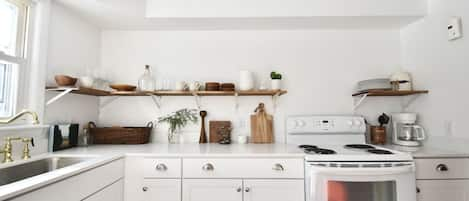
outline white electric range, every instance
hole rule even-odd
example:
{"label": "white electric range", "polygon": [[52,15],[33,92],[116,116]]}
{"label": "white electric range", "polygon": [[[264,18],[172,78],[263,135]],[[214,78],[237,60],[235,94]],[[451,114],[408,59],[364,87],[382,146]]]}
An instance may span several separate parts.
{"label": "white electric range", "polygon": [[365,143],[366,124],[364,118],[356,116],[307,115],[309,116],[292,116],[287,119],[287,144],[295,144],[307,154],[305,162],[306,185],[306,193],[307,201],[394,201],[416,201],[415,168],[411,155],[373,145],[369,145]]}

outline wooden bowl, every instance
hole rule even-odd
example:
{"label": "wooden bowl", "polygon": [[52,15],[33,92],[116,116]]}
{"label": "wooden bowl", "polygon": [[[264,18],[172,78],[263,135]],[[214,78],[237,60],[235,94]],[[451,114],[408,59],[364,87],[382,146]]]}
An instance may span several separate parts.
{"label": "wooden bowl", "polygon": [[110,84],[112,85],[108,85],[113,89],[114,89],[118,91],[134,91],[136,90],[136,86],[123,84]]}
{"label": "wooden bowl", "polygon": [[65,75],[57,75],[54,77],[56,82],[58,86],[74,86],[76,84],[77,80],[77,78],[75,78]]}

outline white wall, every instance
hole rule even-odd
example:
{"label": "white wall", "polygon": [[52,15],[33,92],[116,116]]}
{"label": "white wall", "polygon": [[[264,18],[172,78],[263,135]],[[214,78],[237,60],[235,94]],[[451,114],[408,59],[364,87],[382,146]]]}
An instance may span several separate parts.
{"label": "white wall", "polygon": [[[413,73],[417,87],[430,90],[430,94],[420,97],[410,110],[415,111],[420,114],[421,123],[427,128],[427,132],[430,134],[429,143],[448,148],[455,148],[459,147],[467,150],[467,140],[469,140],[469,136],[466,132],[465,127],[469,119],[467,106],[469,102],[468,88],[469,82],[469,62],[468,58],[469,46],[469,41],[467,37],[467,29],[469,26],[469,2],[465,0],[455,0],[451,1],[441,0],[429,0],[429,15],[424,19],[405,28],[401,31],[402,55],[403,65]],[[447,24],[451,16],[459,16],[463,18],[463,26],[466,31],[466,38],[450,42],[447,39]],[[450,137],[449,142],[444,136]]]}
{"label": "white wall", "polygon": [[[107,30],[102,32],[101,66],[115,82],[135,84],[143,71],[143,65],[148,64],[154,67],[158,79],[167,78],[174,80],[187,80],[237,82],[240,70],[247,69],[257,73],[259,79],[268,79],[268,75],[271,70],[276,70],[284,74],[284,86],[290,92],[281,98],[275,116],[275,129],[278,141],[283,141],[285,132],[284,127],[285,116],[293,114],[351,114],[353,102],[351,94],[355,85],[358,80],[380,77],[387,77],[400,67],[399,32],[386,30],[351,30],[259,31],[121,31]],[[99,121],[101,125],[143,125],[163,114],[185,107],[195,107],[193,98],[163,97],[163,107],[160,111],[153,105],[149,97],[129,97],[118,99],[100,110]],[[235,124],[234,134],[247,133],[247,119],[259,101],[263,101],[271,107],[270,97],[240,97],[240,107],[238,111],[233,110],[233,97],[206,97],[202,99],[204,109],[208,110],[209,119],[231,119]],[[401,109],[396,99],[387,100],[377,98],[368,100],[359,113],[375,118],[382,112],[395,112]],[[197,139],[199,127],[188,128],[188,138]],[[161,128],[154,137],[154,141],[165,141],[165,131]],[[273,113],[270,107],[268,112]]]}
{"label": "white wall", "polygon": [[[87,69],[93,69],[98,67],[100,56],[101,30],[90,23],[82,19],[78,15],[64,7],[57,2],[53,2],[51,8],[49,30],[48,59],[47,60],[47,84],[50,86],[55,86],[54,75],[59,74],[65,74],[78,77],[85,74]],[[71,95],[61,99],[53,104],[46,107],[45,115],[46,123],[67,122],[77,122],[82,125],[91,120],[96,122],[98,118],[98,98],[87,96]],[[58,93],[52,92],[47,92],[46,97],[47,101]]]}

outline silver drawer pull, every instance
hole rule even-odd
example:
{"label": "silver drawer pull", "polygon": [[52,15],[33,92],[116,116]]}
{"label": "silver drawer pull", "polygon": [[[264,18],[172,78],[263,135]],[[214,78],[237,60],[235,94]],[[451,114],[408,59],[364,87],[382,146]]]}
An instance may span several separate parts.
{"label": "silver drawer pull", "polygon": [[246,187],[245,190],[246,193],[250,192],[251,189],[248,187]]}
{"label": "silver drawer pull", "polygon": [[166,171],[168,169],[166,165],[164,164],[157,164],[155,169],[158,171]]}
{"label": "silver drawer pull", "polygon": [[284,171],[285,170],[283,166],[282,165],[277,163],[278,164],[275,164],[273,168],[272,169],[272,170],[277,171]]}
{"label": "silver drawer pull", "polygon": [[143,192],[147,192],[148,191],[148,187],[143,187],[142,190]]}
{"label": "silver drawer pull", "polygon": [[202,170],[207,171],[213,171],[214,170],[214,166],[210,163],[205,164],[202,168]]}
{"label": "silver drawer pull", "polygon": [[449,167],[448,169],[447,165],[443,164],[439,164],[438,166],[437,164],[436,170],[440,172],[444,172],[449,171]]}

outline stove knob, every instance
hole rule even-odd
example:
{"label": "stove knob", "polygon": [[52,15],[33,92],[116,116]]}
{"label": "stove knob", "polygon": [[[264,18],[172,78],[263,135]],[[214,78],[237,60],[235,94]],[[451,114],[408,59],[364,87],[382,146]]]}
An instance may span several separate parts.
{"label": "stove knob", "polygon": [[297,122],[296,122],[298,127],[304,127],[305,126],[305,122],[302,120],[297,120]]}
{"label": "stove knob", "polygon": [[355,120],[353,124],[358,127],[360,127],[362,124],[363,123],[359,120]]}
{"label": "stove knob", "polygon": [[290,121],[289,123],[289,127],[294,129],[298,127],[298,125],[297,121]]}

